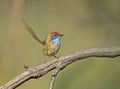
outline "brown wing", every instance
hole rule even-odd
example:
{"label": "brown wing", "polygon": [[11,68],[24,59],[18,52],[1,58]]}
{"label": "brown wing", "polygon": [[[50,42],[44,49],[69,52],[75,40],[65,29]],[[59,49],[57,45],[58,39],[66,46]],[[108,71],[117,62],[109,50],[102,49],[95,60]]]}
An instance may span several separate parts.
{"label": "brown wing", "polygon": [[25,25],[26,30],[31,34],[34,39],[43,45],[44,45],[44,42],[39,39],[37,35],[36,35],[31,27],[22,19],[22,21]]}

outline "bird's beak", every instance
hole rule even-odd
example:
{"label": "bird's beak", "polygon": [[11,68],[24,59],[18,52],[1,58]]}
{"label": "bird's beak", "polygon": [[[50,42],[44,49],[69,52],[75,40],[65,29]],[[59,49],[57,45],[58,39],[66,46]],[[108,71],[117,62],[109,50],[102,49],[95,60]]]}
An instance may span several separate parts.
{"label": "bird's beak", "polygon": [[62,34],[60,34],[60,36],[65,36]]}

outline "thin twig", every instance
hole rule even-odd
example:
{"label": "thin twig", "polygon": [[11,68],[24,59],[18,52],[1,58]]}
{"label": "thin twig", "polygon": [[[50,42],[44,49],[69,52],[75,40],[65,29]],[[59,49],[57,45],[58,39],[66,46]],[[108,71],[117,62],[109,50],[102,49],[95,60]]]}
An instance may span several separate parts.
{"label": "thin twig", "polygon": [[53,89],[54,87],[55,82],[57,74],[59,73],[60,69],[54,69],[56,70],[52,73],[50,83],[50,89]]}

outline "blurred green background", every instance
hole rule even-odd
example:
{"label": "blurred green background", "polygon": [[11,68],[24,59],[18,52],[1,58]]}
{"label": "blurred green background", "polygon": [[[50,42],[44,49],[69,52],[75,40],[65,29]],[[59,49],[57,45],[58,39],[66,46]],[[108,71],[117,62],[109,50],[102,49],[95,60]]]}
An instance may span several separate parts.
{"label": "blurred green background", "polygon": [[[57,31],[64,34],[64,36],[62,39],[62,46],[60,50],[57,55],[60,56],[65,55],[72,52],[76,50],[97,47],[103,47],[120,46],[120,0],[0,0],[0,86],[20,73],[24,71],[23,65],[26,64],[32,66],[36,66],[40,64],[45,61],[46,61],[44,56],[42,52],[42,47],[39,43],[35,41],[25,29],[24,25],[20,19],[23,19],[32,27],[39,38],[43,40],[49,32],[53,31]],[[72,64],[59,73],[55,85],[55,89],[120,89],[120,57],[111,59],[109,58],[89,58],[86,60],[82,60],[78,62]],[[33,79],[28,81],[16,89],[48,89],[49,85],[51,72],[38,80]]]}

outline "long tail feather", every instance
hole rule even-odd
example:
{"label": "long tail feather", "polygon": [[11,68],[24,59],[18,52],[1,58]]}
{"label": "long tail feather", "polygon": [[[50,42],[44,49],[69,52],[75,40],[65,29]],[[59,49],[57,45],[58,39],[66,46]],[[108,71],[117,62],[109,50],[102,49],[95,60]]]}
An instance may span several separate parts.
{"label": "long tail feather", "polygon": [[44,42],[40,40],[31,27],[22,19],[22,21],[25,25],[26,30],[31,34],[34,39],[43,45],[44,45]]}

